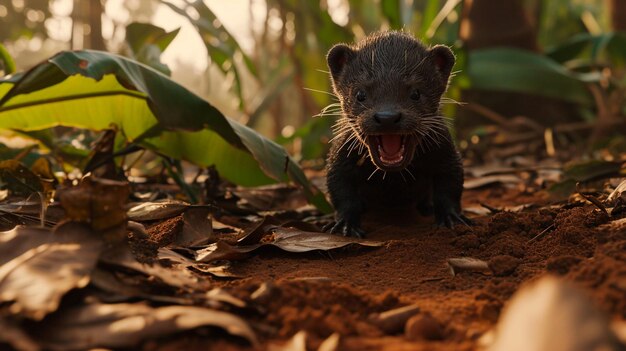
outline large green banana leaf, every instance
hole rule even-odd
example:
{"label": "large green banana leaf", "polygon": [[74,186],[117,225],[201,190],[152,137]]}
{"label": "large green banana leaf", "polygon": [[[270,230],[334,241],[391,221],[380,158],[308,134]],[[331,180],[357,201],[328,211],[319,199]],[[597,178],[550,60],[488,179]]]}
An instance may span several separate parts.
{"label": "large green banana leaf", "polygon": [[60,52],[27,72],[0,79],[0,128],[27,131],[39,130],[55,126],[66,126],[97,130],[108,128],[113,124],[130,140],[174,158],[187,160],[202,166],[214,165],[223,177],[237,184],[251,186],[291,180],[302,186],[311,202],[324,211],[329,211],[330,207],[321,193],[309,183],[302,171],[282,147],[249,128],[229,119],[207,102],[150,67],[110,53],[91,51]]}
{"label": "large green banana leaf", "polygon": [[469,56],[467,71],[472,88],[497,91],[508,91],[540,95],[559,99],[589,107],[593,106],[594,102],[587,85],[599,81],[601,77],[596,73],[588,73],[582,74],[569,71],[551,58],[524,50],[509,48],[494,48],[472,51]]}

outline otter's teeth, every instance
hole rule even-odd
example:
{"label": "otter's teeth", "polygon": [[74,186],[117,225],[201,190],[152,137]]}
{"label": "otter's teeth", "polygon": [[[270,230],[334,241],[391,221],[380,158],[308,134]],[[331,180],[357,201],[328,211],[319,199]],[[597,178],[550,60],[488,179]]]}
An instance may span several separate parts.
{"label": "otter's teeth", "polygon": [[404,155],[405,148],[403,144],[400,149],[397,154],[390,158],[385,157],[385,155],[384,151],[381,146],[382,145],[378,145],[378,151],[380,159],[382,162],[388,165],[394,165],[400,163],[404,158],[403,153]]}

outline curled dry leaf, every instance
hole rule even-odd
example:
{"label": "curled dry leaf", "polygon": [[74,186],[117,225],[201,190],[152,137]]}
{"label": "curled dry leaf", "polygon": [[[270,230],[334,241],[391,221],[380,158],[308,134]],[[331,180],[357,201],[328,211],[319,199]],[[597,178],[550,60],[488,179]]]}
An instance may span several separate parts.
{"label": "curled dry leaf", "polygon": [[230,271],[230,263],[226,262],[219,265],[200,263],[186,257],[176,252],[169,248],[160,248],[158,252],[158,258],[161,262],[165,262],[179,266],[177,269],[189,269],[197,272],[210,274],[216,277],[223,278],[241,278],[241,276],[234,274]]}
{"label": "curled dry leaf", "polygon": [[506,307],[495,330],[494,340],[485,339],[489,351],[576,351],[599,350],[615,351],[623,350],[612,331],[606,318],[592,303],[575,288],[564,282],[552,277],[544,277],[538,281],[521,289],[515,294]]}
{"label": "curled dry leaf", "polygon": [[219,241],[216,243],[211,244],[204,248],[197,251],[195,258],[197,262],[210,262],[220,260],[241,260],[247,258],[250,253],[262,246],[261,244],[241,246],[233,246],[223,241]]}
{"label": "curled dry leaf", "polygon": [[184,212],[190,205],[187,203],[182,201],[170,199],[165,199],[160,201],[148,202],[144,202],[136,205],[130,208],[127,213],[129,219],[137,222],[165,219],[174,217]]}
{"label": "curled dry leaf", "polygon": [[154,308],[144,304],[132,304],[128,303],[112,304],[93,303],[88,305],[71,307],[60,311],[44,321],[36,333],[37,338],[47,348],[54,350],[81,350],[102,347],[119,348],[136,346],[143,339],[161,337],[178,332],[192,329],[203,326],[213,326],[221,328],[230,334],[241,337],[254,345],[258,344],[255,333],[245,321],[230,313],[200,307],[186,306],[170,306]]}
{"label": "curled dry leaf", "polygon": [[91,278],[91,285],[106,293],[99,296],[101,302],[123,302],[139,298],[160,303],[185,305],[189,305],[195,302],[185,294],[183,297],[162,295],[153,293],[153,287],[141,280],[138,280],[131,275],[125,275],[100,268],[96,268],[92,273]]}
{"label": "curled dry leaf", "polygon": [[281,227],[273,230],[275,239],[267,244],[275,246],[283,250],[291,252],[306,252],[314,250],[328,250],[340,248],[352,244],[370,247],[379,247],[384,245],[385,242],[347,237],[324,233],[301,231],[302,230]]}
{"label": "curled dry leaf", "polygon": [[271,216],[266,216],[260,221],[255,223],[249,227],[241,238],[237,242],[238,246],[241,246],[257,244],[260,242],[264,235],[266,235],[270,229],[280,224],[280,222],[275,218]]}
{"label": "curled dry leaf", "polygon": [[246,258],[252,252],[263,246],[275,246],[285,251],[298,253],[319,250],[330,250],[339,248],[353,244],[370,247],[379,247],[384,245],[384,242],[346,237],[324,233],[302,231],[297,229],[289,228],[276,227],[272,229],[273,233],[271,240],[260,244],[241,246],[234,246],[222,241],[210,245],[205,248],[198,251],[196,255],[196,260],[202,262],[208,262],[218,260],[236,260]]}
{"label": "curled dry leaf", "polygon": [[490,185],[498,183],[503,184],[518,184],[524,181],[521,178],[515,175],[509,174],[503,174],[499,175],[485,176],[484,177],[465,180],[464,185],[464,189],[476,189],[481,187]]}
{"label": "curled dry leaf", "polygon": [[212,220],[210,215],[211,211],[210,207],[199,206],[197,207],[193,207],[187,208],[183,214],[183,227],[181,232],[175,239],[174,244],[182,247],[193,246],[209,242],[213,238],[212,224]]}
{"label": "curled dry leaf", "polygon": [[607,203],[612,204],[619,198],[626,194],[626,179],[625,179],[610,193],[606,200]]}
{"label": "curled dry leaf", "polygon": [[446,261],[450,269],[450,273],[454,276],[462,272],[473,272],[486,273],[491,271],[487,262],[479,259],[468,257],[462,257],[458,258],[451,258]]}
{"label": "curled dry leaf", "polygon": [[171,286],[180,288],[193,287],[198,283],[198,279],[190,271],[183,269],[172,269],[162,266],[158,263],[152,264],[143,264],[137,261],[126,245],[119,245],[104,252],[100,260],[104,263],[114,266],[124,267],[146,275],[154,277],[166,284]]}
{"label": "curled dry leaf", "polygon": [[11,311],[38,320],[57,309],[61,299],[69,290],[86,286],[89,282],[91,273],[103,248],[103,240],[88,227],[77,223],[69,222],[53,229],[30,227],[18,227],[10,231],[0,233],[0,301],[5,302],[12,302]]}

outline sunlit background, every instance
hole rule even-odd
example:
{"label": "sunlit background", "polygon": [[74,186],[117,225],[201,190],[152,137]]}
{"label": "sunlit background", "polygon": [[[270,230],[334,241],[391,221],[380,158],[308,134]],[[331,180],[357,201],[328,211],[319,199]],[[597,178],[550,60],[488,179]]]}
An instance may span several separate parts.
{"label": "sunlit background", "polygon": [[[227,115],[286,145],[292,153],[304,159],[321,158],[326,151],[334,116],[313,118],[334,101],[326,71],[325,54],[336,42],[353,42],[374,31],[392,29],[409,31],[428,44],[442,43],[451,46],[457,55],[456,74],[449,89],[446,102],[461,101],[467,105],[444,104],[444,113],[455,119],[460,147],[464,150],[500,130],[502,118],[522,116],[550,129],[564,123],[592,123],[603,110],[622,114],[623,107],[618,101],[625,88],[619,85],[618,97],[607,98],[616,91],[600,81],[592,82],[572,75],[580,96],[566,94],[557,80],[546,83],[547,76],[521,73],[517,67],[497,74],[505,78],[493,80],[493,71],[472,71],[472,67],[481,65],[477,58],[496,60],[481,54],[481,50],[496,48],[515,48],[538,55],[561,66],[562,72],[589,73],[603,69],[606,81],[620,82],[623,71],[612,47],[619,47],[619,38],[612,34],[623,30],[624,16],[620,0],[521,0],[502,2],[467,0],[316,0],[298,1],[252,0],[0,0],[0,39],[17,62],[18,70],[25,70],[61,50],[97,49],[125,55],[160,69],[179,83],[206,99]],[[136,22],[154,25],[168,32],[180,30],[169,46],[155,57],[144,57],[132,52],[126,35],[128,26]],[[534,75],[535,82],[521,78]],[[485,86],[490,92],[484,96]]]}

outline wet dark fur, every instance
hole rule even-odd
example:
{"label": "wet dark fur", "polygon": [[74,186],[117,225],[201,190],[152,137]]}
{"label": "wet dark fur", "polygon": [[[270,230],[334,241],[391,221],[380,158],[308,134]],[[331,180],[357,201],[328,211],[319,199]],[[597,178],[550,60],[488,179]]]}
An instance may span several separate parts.
{"label": "wet dark fur", "polygon": [[[438,224],[448,226],[463,221],[460,203],[463,185],[463,171],[461,161],[440,111],[441,96],[445,92],[454,60],[452,52],[446,46],[436,46],[429,49],[408,34],[399,32],[385,32],[372,35],[353,46],[338,44],[330,50],[327,58],[335,93],[340,100],[341,116],[337,122],[327,165],[328,189],[336,211],[336,223],[330,232],[362,237],[364,233],[360,226],[360,217],[365,210],[387,207],[414,205],[425,215],[434,214]],[[368,134],[405,134],[405,153],[400,164],[387,169],[378,156],[377,148],[368,142]],[[400,120],[384,126],[374,116],[382,112],[401,116]],[[363,101],[357,100],[357,93],[361,89],[363,93]]]}

